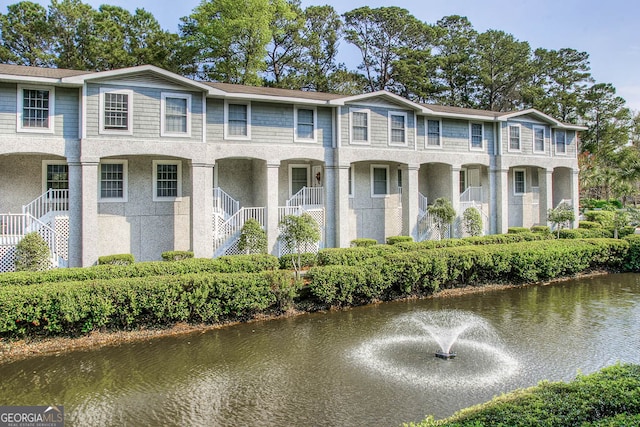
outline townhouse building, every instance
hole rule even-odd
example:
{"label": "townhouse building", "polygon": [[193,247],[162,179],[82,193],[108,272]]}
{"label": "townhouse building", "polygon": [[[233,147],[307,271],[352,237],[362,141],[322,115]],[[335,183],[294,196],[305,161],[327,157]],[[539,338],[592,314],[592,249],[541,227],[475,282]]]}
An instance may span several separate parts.
{"label": "townhouse building", "polygon": [[[197,258],[236,253],[239,230],[249,218],[257,219],[267,232],[270,253],[280,254],[287,250],[280,245],[278,224],[284,215],[310,213],[322,228],[321,247],[346,247],[356,238],[373,238],[382,243],[389,235],[410,235],[416,240],[439,238],[426,207],[441,196],[450,200],[459,217],[472,205],[481,212],[485,233],[503,233],[508,227],[546,224],[546,211],[564,202],[578,210],[578,132],[585,128],[561,122],[534,109],[505,113],[415,103],[386,91],[351,96],[195,81],[153,66],[143,66],[99,72],[0,65],[0,271],[12,270],[16,243],[28,232],[37,231],[47,240],[56,266],[87,266],[95,264],[99,256],[131,252],[138,261],[156,260],[167,250],[193,250]],[[458,220],[448,232],[451,237],[464,235]]]}

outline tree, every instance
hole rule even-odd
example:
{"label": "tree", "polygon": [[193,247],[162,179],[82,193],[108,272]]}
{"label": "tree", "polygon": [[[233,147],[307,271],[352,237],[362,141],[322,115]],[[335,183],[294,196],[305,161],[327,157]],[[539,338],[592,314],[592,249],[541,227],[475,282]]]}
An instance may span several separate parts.
{"label": "tree", "polygon": [[530,81],[531,67],[530,59],[531,51],[528,43],[517,41],[513,36],[502,31],[489,30],[477,36],[476,41],[477,67],[478,74],[476,79],[477,95],[477,107],[493,111],[511,111],[521,106],[521,89]]}
{"label": "tree", "polygon": [[46,9],[40,5],[27,0],[7,6],[7,14],[0,14],[0,62],[28,66],[50,67],[54,65],[53,42],[53,34]]}
{"label": "tree", "polygon": [[251,218],[246,221],[241,230],[238,245],[238,249],[246,254],[267,253],[268,245],[266,232],[265,232],[260,224],[257,220]]}
{"label": "tree", "polygon": [[442,90],[435,100],[447,105],[462,107],[474,107],[473,95],[475,91],[474,85],[477,74],[476,65],[476,43],[477,33],[473,28],[469,20],[465,17],[453,15],[442,18],[436,24],[439,36],[435,43],[436,56],[438,63],[437,79]]}
{"label": "tree", "polygon": [[50,257],[50,251],[47,243],[38,232],[32,232],[25,235],[16,246],[15,259],[15,267],[16,271],[43,271],[51,268]]}
{"label": "tree", "polygon": [[429,214],[433,215],[436,221],[436,226],[438,230],[440,239],[444,237],[446,227],[451,225],[455,217],[456,213],[452,206],[451,202],[445,198],[437,198],[432,205],[428,206],[427,210]]}
{"label": "tree", "polygon": [[619,236],[619,230],[629,225],[630,220],[630,216],[625,211],[621,210],[616,210],[613,220],[614,230],[614,237],[616,240]]}
{"label": "tree", "polygon": [[302,40],[302,33],[304,26],[304,19],[299,0],[272,0],[273,14],[270,26],[271,40],[267,46],[266,72],[273,79],[268,82],[277,87],[297,89],[296,79],[303,49]]}
{"label": "tree", "polygon": [[96,61],[97,52],[94,44],[96,40],[94,36],[94,20],[97,12],[89,5],[84,4],[79,0],[52,0],[49,9],[49,17],[54,34],[53,41],[53,50],[57,56],[55,62],[57,67],[81,70],[92,70]]}
{"label": "tree", "polygon": [[561,228],[569,227],[570,223],[575,220],[575,215],[573,210],[571,206],[565,203],[561,203],[558,207],[548,210],[547,220],[553,224],[557,231],[557,235],[558,239]]}
{"label": "tree", "polygon": [[465,231],[471,236],[481,236],[483,228],[482,219],[480,212],[474,207],[469,207],[464,211],[463,216],[463,223]]}
{"label": "tree", "polygon": [[259,85],[263,82],[259,74],[266,70],[266,47],[271,37],[270,25],[273,14],[272,6],[268,0],[247,0],[240,2],[233,0],[205,0],[196,7],[190,16],[182,18],[183,23],[180,27],[180,32],[187,50],[192,50],[200,77],[210,80],[241,84]]}
{"label": "tree", "polygon": [[426,24],[418,20],[405,9],[393,6],[374,9],[365,6],[348,12],[343,15],[345,28],[345,39],[357,47],[361,51],[362,61],[358,68],[363,71],[368,83],[368,89],[372,92],[380,90],[393,90],[394,85],[393,74],[393,63],[399,59],[400,48],[411,49],[418,49],[423,48],[423,31]]}
{"label": "tree", "polygon": [[297,257],[292,257],[292,263],[298,279],[300,270],[302,263],[302,253],[307,252],[309,247],[316,244],[320,239],[320,231],[317,223],[309,214],[305,213],[299,216],[293,215],[288,215],[283,218],[279,225],[281,231],[280,238],[283,243],[292,253],[297,254]]}

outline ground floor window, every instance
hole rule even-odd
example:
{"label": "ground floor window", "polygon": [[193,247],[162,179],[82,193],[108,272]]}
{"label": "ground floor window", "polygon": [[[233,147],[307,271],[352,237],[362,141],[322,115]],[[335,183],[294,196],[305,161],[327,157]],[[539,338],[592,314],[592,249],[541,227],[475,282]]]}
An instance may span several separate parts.
{"label": "ground floor window", "polygon": [[307,187],[308,183],[309,167],[305,165],[301,166],[291,166],[290,171],[290,179],[291,194],[292,196],[298,193],[303,187]]}
{"label": "ground floor window", "polygon": [[111,161],[100,164],[100,198],[122,201],[126,200],[126,162],[122,161]]}
{"label": "ground floor window", "polygon": [[154,161],[154,200],[169,200],[181,197],[181,163],[173,161]]}
{"label": "ground floor window", "polygon": [[47,191],[50,189],[59,190],[67,190],[69,187],[69,182],[68,165],[61,163],[46,163],[45,166],[45,177],[44,190]]}
{"label": "ground floor window", "polygon": [[388,181],[389,170],[388,166],[371,165],[371,181],[372,195],[373,197],[380,196],[386,196],[389,192],[389,179]]}
{"label": "ground floor window", "polygon": [[525,170],[520,169],[516,169],[515,171],[514,169],[514,193],[518,195],[524,194],[525,192],[526,185],[525,176]]}

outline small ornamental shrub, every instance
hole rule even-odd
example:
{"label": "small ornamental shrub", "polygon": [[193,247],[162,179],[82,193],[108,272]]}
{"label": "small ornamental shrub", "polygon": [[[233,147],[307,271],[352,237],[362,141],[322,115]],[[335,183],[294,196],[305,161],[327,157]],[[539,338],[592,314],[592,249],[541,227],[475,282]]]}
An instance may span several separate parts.
{"label": "small ornamental shrub", "polygon": [[614,226],[614,222],[615,212],[602,210],[600,211],[587,211],[583,214],[588,221],[600,223],[602,227],[608,228]]}
{"label": "small ornamental shrub", "polygon": [[178,261],[193,258],[195,254],[191,251],[166,251],[161,254],[161,256],[164,261]]}
{"label": "small ornamental shrub", "polygon": [[561,229],[569,227],[571,222],[575,220],[575,215],[573,210],[571,206],[565,203],[561,203],[558,207],[548,210],[548,215],[547,220],[555,225],[557,232],[558,239],[560,237],[559,233]]}
{"label": "small ornamental shrub", "polygon": [[386,242],[389,245],[394,245],[398,243],[411,242],[414,240],[411,236],[391,236],[387,237]]}
{"label": "small ornamental shrub", "polygon": [[241,230],[238,245],[238,249],[246,254],[267,253],[268,245],[267,237],[266,233],[258,221],[252,218],[246,221]]}
{"label": "small ornamental shrub", "polygon": [[438,198],[427,209],[430,215],[432,215],[435,219],[440,239],[444,238],[444,235],[446,227],[451,225],[455,219],[456,213],[451,203],[451,201],[445,198]]}
{"label": "small ornamental shrub", "polygon": [[286,248],[292,253],[298,255],[291,258],[293,267],[296,273],[296,278],[298,278],[302,262],[302,254],[306,252],[320,240],[320,230],[318,224],[311,215],[305,213],[299,216],[293,215],[288,215],[283,218],[279,224],[281,232],[280,238]]}
{"label": "small ornamental shrub", "polygon": [[525,227],[509,227],[507,233],[509,234],[528,233],[531,231],[531,230]]}
{"label": "small ornamental shrub", "polygon": [[579,227],[577,228],[583,229],[587,229],[602,228],[602,224],[592,221],[579,221]]}
{"label": "small ornamental shrub", "polygon": [[545,235],[549,235],[551,232],[551,230],[549,226],[542,225],[538,225],[536,226],[532,226],[531,228],[531,232],[536,233],[540,233]]}
{"label": "small ornamental shrub", "polygon": [[582,230],[576,229],[561,229],[559,230],[558,231],[558,238],[561,239],[578,239],[583,238],[583,235]]}
{"label": "small ornamental shrub", "polygon": [[50,251],[47,243],[38,232],[32,232],[25,235],[16,246],[15,259],[15,267],[16,271],[43,271],[51,268],[50,255]]}
{"label": "small ornamental shrub", "polygon": [[366,238],[357,238],[359,239],[355,239],[350,242],[351,247],[366,247],[371,246],[379,244],[378,243],[376,239]]}
{"label": "small ornamental shrub", "polygon": [[477,209],[473,207],[469,207],[464,211],[463,216],[463,222],[464,228],[467,234],[471,236],[481,236],[483,229],[482,218],[480,213]]}
{"label": "small ornamental shrub", "polygon": [[102,256],[98,258],[98,265],[128,265],[134,263],[134,256],[131,254],[113,254],[115,255]]}

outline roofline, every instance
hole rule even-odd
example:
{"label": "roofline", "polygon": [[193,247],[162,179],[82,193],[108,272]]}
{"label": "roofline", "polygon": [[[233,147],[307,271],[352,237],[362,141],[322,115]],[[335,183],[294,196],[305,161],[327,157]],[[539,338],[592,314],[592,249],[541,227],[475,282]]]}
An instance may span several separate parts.
{"label": "roofline", "polygon": [[287,96],[267,95],[254,94],[231,92],[227,92],[214,88],[212,88],[221,93],[212,94],[214,95],[209,94],[209,97],[221,97],[225,99],[235,100],[260,100],[265,101],[289,103],[302,104],[323,105],[327,106],[330,101],[324,100],[317,100],[306,98],[300,98]]}
{"label": "roofline", "polygon": [[370,98],[383,96],[394,100],[411,108],[416,111],[424,113],[431,113],[431,111],[423,106],[400,96],[384,90],[340,98],[328,101],[328,105],[342,106],[348,103],[364,100]]}
{"label": "roofline", "polygon": [[83,84],[88,81],[107,78],[115,77],[142,72],[152,72],[174,81],[178,82],[182,84],[200,89],[210,95],[222,95],[224,92],[200,82],[182,76],[177,74],[152,65],[143,65],[131,67],[97,72],[75,76],[65,77],[59,80],[62,83],[70,83]]}
{"label": "roofline", "polygon": [[516,117],[523,115],[531,114],[535,115],[552,124],[552,127],[556,128],[572,130],[588,130],[588,127],[577,125],[572,124],[564,123],[534,108],[530,108],[525,110],[508,113],[502,115],[497,118],[498,121],[506,121],[511,118]]}
{"label": "roofline", "polygon": [[28,76],[20,75],[0,74],[0,80],[5,81],[30,82],[51,85],[58,84],[62,83],[61,78]]}

